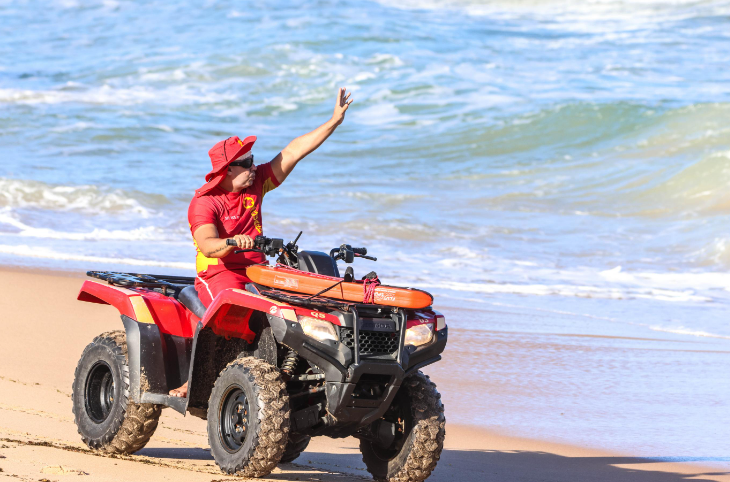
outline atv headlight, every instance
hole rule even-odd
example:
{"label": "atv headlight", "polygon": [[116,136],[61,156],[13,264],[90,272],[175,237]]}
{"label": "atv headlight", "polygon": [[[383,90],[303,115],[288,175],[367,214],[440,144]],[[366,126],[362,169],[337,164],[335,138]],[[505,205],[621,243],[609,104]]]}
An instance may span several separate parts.
{"label": "atv headlight", "polygon": [[427,323],[425,324],[419,324],[407,329],[405,339],[405,345],[419,346],[431,341],[433,334],[433,323]]}
{"label": "atv headlight", "polygon": [[297,319],[301,326],[304,333],[305,334],[319,341],[323,341],[330,340],[337,341],[337,336],[334,327],[330,322],[323,320],[310,317],[297,315]]}

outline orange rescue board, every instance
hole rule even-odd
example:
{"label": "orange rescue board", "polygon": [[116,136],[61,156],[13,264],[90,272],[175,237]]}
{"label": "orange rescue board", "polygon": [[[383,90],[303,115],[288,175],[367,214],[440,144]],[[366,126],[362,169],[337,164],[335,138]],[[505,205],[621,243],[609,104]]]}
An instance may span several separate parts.
{"label": "orange rescue board", "polygon": [[[255,283],[270,287],[306,294],[313,295],[337,283],[341,278],[300,271],[286,267],[276,267],[253,265],[246,269],[247,276]],[[381,285],[375,288],[374,299],[375,304],[405,308],[419,309],[430,306],[434,300],[430,294],[421,290]],[[362,303],[364,296],[363,282],[343,282],[329,291],[324,292],[319,296],[347,301]]]}

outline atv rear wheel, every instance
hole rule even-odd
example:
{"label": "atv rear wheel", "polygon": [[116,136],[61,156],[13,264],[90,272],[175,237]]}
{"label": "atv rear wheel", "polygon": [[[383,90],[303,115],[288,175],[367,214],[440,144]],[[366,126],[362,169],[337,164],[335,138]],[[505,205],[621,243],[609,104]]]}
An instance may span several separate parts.
{"label": "atv rear wheel", "polygon": [[293,461],[299,457],[301,453],[306,449],[312,437],[308,435],[294,434],[290,433],[284,453],[280,461],[282,463],[288,463]]}
{"label": "atv rear wheel", "polygon": [[395,439],[387,446],[371,440],[360,439],[360,448],[366,468],[376,480],[392,482],[420,482],[426,479],[436,466],[442,452],[445,435],[445,423],[444,408],[435,384],[425,375],[419,371],[404,380],[392,405],[384,417],[386,421],[395,424]]}
{"label": "atv rear wheel", "polygon": [[287,393],[278,369],[262,360],[251,357],[243,357],[235,360],[222,370],[211,392],[208,407],[208,436],[212,455],[223,472],[249,477],[262,477],[268,475],[280,461],[287,443],[290,424],[290,413]]}
{"label": "atv rear wheel", "polygon": [[162,406],[150,404],[137,404],[129,401],[129,368],[127,358],[126,336],[124,331],[111,331],[97,336],[84,350],[76,368],[72,390],[72,394],[74,419],[83,441],[91,448],[109,453],[130,454],[142,449],[147,443],[157,427]]}

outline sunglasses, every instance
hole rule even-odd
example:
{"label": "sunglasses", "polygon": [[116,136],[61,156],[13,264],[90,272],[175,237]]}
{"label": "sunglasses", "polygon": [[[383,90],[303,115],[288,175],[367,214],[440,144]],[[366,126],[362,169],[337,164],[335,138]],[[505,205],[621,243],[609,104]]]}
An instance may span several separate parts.
{"label": "sunglasses", "polygon": [[249,157],[243,160],[237,161],[235,161],[229,164],[229,166],[237,166],[242,167],[247,169],[252,167],[254,160],[254,158],[252,154],[251,157]]}

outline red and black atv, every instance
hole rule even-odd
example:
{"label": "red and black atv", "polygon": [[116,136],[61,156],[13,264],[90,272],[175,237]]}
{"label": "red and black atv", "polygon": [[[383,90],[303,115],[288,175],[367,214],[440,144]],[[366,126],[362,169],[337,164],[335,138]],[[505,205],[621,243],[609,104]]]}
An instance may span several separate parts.
{"label": "red and black atv", "polygon": [[[429,306],[408,309],[397,295],[407,288],[378,286],[373,272],[363,281],[355,281],[351,266],[341,278],[336,260],[352,262],[355,257],[367,257],[366,249],[344,245],[329,252],[299,251],[296,244],[258,236],[254,249],[279,258],[276,267],[266,266],[274,274],[266,284],[252,282],[244,289],[223,290],[206,310],[193,285],[195,278],[92,271],[86,274],[101,281],[84,281],[78,300],[113,305],[119,312],[125,329],[101,334],[86,347],[76,368],[73,386],[73,410],[80,435],[88,447],[105,452],[131,454],[143,448],[155,430],[163,407],[206,419],[211,453],[223,472],[251,477],[267,476],[280,462],[294,461],[314,436],[358,437],[365,465],[376,480],[423,481],[435,467],[443,447],[445,431],[444,409],[435,385],[419,369],[440,359],[448,338],[445,318]],[[188,398],[169,396],[168,392],[188,382]],[[361,290],[361,301],[352,301],[342,286]],[[324,282],[333,286],[311,293]]]}

